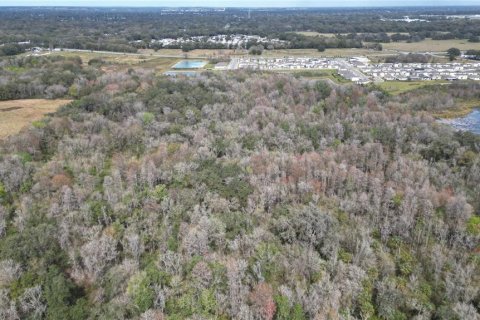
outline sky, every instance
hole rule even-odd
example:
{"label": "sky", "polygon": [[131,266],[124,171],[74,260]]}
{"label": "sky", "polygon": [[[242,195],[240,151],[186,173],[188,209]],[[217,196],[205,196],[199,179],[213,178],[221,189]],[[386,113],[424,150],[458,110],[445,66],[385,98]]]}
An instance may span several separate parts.
{"label": "sky", "polygon": [[201,1],[189,0],[104,0],[100,1],[96,0],[1,0],[0,6],[88,6],[97,7],[101,6],[105,7],[187,7],[191,6],[200,7],[371,7],[394,6],[444,6],[453,5],[457,6],[470,5],[480,6],[480,0],[460,0],[456,1],[446,0],[203,0]]}

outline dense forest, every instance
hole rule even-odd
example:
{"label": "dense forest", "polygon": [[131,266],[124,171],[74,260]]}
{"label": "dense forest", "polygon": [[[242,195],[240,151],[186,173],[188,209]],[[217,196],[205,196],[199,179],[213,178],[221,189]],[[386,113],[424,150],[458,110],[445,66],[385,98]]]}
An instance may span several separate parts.
{"label": "dense forest", "polygon": [[[205,9],[196,11],[186,10],[173,11],[169,9],[155,8],[136,9],[130,8],[32,8],[13,7],[0,10],[0,43],[7,47],[0,47],[0,54],[8,55],[33,46],[131,52],[143,47],[160,48],[150,43],[152,39],[177,38],[196,36],[210,36],[220,34],[234,34],[255,35],[288,40],[291,48],[315,48],[319,46],[328,47],[350,48],[361,47],[363,42],[420,41],[426,37],[436,39],[469,39],[474,42],[480,41],[480,19],[448,19],[447,15],[472,15],[480,12],[478,7],[425,8],[327,9],[240,9],[228,8],[224,10]],[[322,33],[336,33],[336,37],[320,37],[300,35],[297,31],[312,31]],[[414,19],[425,19],[426,14],[429,21],[416,21],[408,22],[394,20],[407,16]],[[206,43],[199,42],[194,44],[193,48],[204,48]]]}
{"label": "dense forest", "polygon": [[66,58],[62,56],[42,57],[28,56],[30,57],[24,57],[0,61],[0,100],[23,99],[27,98],[44,97],[49,99],[63,97],[66,93],[75,98],[78,94],[78,84],[83,84],[95,79],[97,72],[94,68],[85,69],[81,67],[82,61],[79,57],[70,58]]}
{"label": "dense forest", "polygon": [[[472,134],[454,132],[450,127],[437,123],[430,113],[453,107],[456,99],[479,98],[480,85],[472,83],[432,86],[393,97],[373,86],[341,85],[284,74],[244,72],[206,73],[190,78],[167,78],[142,69],[106,73],[73,59],[43,57],[36,60],[10,59],[2,65],[2,85],[13,86],[12,77],[36,80],[40,89],[31,96],[50,97],[49,86],[62,86],[55,96],[69,96],[76,100],[53,114],[0,144],[0,319],[9,319],[475,319],[480,318],[480,138]],[[42,81],[50,70],[57,76],[56,83]]]}

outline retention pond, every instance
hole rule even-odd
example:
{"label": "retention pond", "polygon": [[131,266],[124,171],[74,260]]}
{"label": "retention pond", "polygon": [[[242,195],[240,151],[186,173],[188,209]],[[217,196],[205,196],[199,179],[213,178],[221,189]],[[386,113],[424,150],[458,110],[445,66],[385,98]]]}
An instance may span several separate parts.
{"label": "retention pond", "polygon": [[196,60],[182,60],[174,65],[172,68],[173,69],[198,69],[204,67],[207,63],[206,61]]}

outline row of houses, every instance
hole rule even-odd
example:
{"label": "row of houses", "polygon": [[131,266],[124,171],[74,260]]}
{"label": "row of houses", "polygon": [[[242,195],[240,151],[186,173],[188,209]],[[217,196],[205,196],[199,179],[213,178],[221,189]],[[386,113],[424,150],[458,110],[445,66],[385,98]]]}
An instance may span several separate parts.
{"label": "row of houses", "polygon": [[391,63],[369,64],[362,65],[357,67],[361,72],[368,76],[374,81],[389,81],[398,80],[402,81],[411,80],[422,80],[426,81],[433,80],[480,80],[480,62],[478,63]]}
{"label": "row of houses", "polygon": [[295,57],[271,58],[262,58],[242,57],[231,60],[228,69],[241,69],[264,70],[311,70],[332,69],[337,70],[338,74],[348,80],[361,84],[371,82],[371,80],[356,68],[356,65],[365,63],[369,60],[361,57],[345,59],[335,58]]}
{"label": "row of houses", "polygon": [[448,63],[385,63],[371,64],[367,57],[333,58],[295,57],[271,58],[264,58],[242,57],[240,58],[232,59],[227,69],[281,70],[286,70],[333,69],[337,70],[338,74],[346,79],[356,83],[363,84],[375,81],[392,81],[397,80],[401,81],[416,80],[480,80],[480,62],[470,63],[460,63],[456,62]]}
{"label": "row of houses", "polygon": [[336,59],[320,58],[313,58],[303,57],[299,58],[295,57],[273,58],[260,58],[243,57],[234,59],[233,64],[236,68],[243,69],[266,70],[286,70],[309,69],[339,69],[341,65],[340,61]]}
{"label": "row of houses", "polygon": [[[194,36],[186,38],[175,38],[153,39],[151,41],[152,44],[162,44],[163,47],[176,46],[188,43],[203,42],[214,44],[218,44],[222,45],[226,47],[243,47],[249,42],[253,42],[269,44],[280,44],[284,45],[289,42],[280,39],[263,37],[256,35],[250,35],[236,34],[234,35],[226,35],[204,36]],[[143,40],[139,40],[135,42],[140,42]]]}

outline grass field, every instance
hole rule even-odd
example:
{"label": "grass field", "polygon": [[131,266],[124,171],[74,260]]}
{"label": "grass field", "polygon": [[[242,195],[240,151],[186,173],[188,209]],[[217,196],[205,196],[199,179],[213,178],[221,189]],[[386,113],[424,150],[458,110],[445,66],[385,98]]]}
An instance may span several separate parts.
{"label": "grass field", "polygon": [[453,47],[463,50],[473,49],[480,50],[480,43],[476,43],[468,42],[468,40],[461,40],[457,39],[447,40],[435,40],[427,39],[422,41],[409,43],[405,42],[400,42],[382,43],[383,49],[386,50],[392,50],[414,52],[442,52],[447,50]]}
{"label": "grass field", "polygon": [[[334,33],[322,33],[311,31],[301,31],[295,33],[307,36],[317,36],[330,37],[334,37],[338,34]],[[397,33],[396,32],[387,32],[388,35],[392,35]],[[340,33],[340,35],[348,35],[348,33]],[[400,34],[403,34],[408,35],[408,33],[400,32]],[[359,34],[363,34],[361,33],[356,33]]]}
{"label": "grass field", "polygon": [[18,100],[0,101],[0,139],[1,139],[18,132],[24,127],[33,122],[41,119],[44,115],[56,111],[61,106],[70,102],[70,100],[58,100],[36,99],[24,99]]}
{"label": "grass field", "polygon": [[403,93],[420,88],[426,86],[440,84],[444,84],[448,86],[449,82],[440,80],[436,81],[387,81],[375,84],[379,87],[384,90],[393,95],[397,95]]}
{"label": "grass field", "polygon": [[[79,56],[85,65],[92,59],[96,58],[105,61],[101,68],[107,72],[124,70],[128,68],[135,67],[154,69],[159,74],[171,69],[172,66],[181,60],[186,59],[196,59],[200,58],[207,59],[224,58],[233,55],[242,55],[247,53],[243,51],[225,50],[211,50],[203,49],[195,50],[185,53],[178,49],[163,49],[156,51],[149,49],[144,49],[135,54],[114,54],[93,52],[71,51],[54,52],[53,55],[72,56]],[[207,65],[206,68],[212,68],[212,65]]]}
{"label": "grass field", "polygon": [[83,64],[86,65],[91,59],[98,58],[106,62],[100,67],[105,71],[117,71],[127,69],[131,67],[139,67],[153,69],[159,73],[169,70],[171,66],[178,62],[181,58],[152,56],[145,54],[140,55],[136,54],[123,54],[125,55],[103,53],[87,52],[56,52],[52,55],[73,56],[79,56],[82,60]]}
{"label": "grass field", "polygon": [[151,59],[147,59],[138,63],[135,66],[143,68],[152,69],[156,69],[154,70],[158,73],[162,73],[170,69],[173,65],[180,61],[180,59],[174,58],[155,58]]}
{"label": "grass field", "polygon": [[119,54],[99,53],[93,52],[62,51],[58,52],[54,52],[50,55],[59,55],[68,57],[72,57],[77,56],[81,58],[83,63],[86,64],[92,59],[96,58],[101,59],[108,63],[117,64],[123,64],[130,65],[139,63],[144,60],[153,59],[146,56],[138,55],[134,55],[126,53],[127,54]]}
{"label": "grass field", "polygon": [[384,53],[377,51],[366,49],[358,49],[352,48],[350,49],[327,49],[323,52],[319,52],[318,50],[314,49],[288,49],[266,50],[263,52],[262,57],[275,57],[293,56],[326,57],[345,57],[365,55],[389,55],[388,53]]}
{"label": "grass field", "polygon": [[313,31],[298,31],[300,32],[295,32],[295,33],[306,36],[315,36],[328,37],[332,37],[332,38],[336,36],[336,34],[334,33],[321,33]]}
{"label": "grass field", "polygon": [[[442,52],[447,50],[450,48],[455,47],[461,50],[467,50],[471,49],[480,50],[480,43],[476,43],[468,42],[468,40],[457,39],[445,40],[434,40],[426,38],[424,41],[408,43],[404,41],[400,42],[382,43],[383,49],[387,51],[416,52]],[[323,55],[336,55],[341,56],[362,55],[366,55],[375,54],[375,51],[360,49],[327,49]],[[307,31],[296,33],[308,36],[312,36],[335,37],[336,34],[330,33],[322,33]],[[389,35],[396,34],[394,33],[386,33]],[[409,33],[400,33],[404,35]]]}
{"label": "grass field", "polygon": [[297,77],[301,77],[306,78],[313,80],[324,80],[328,79],[336,83],[350,83],[350,81],[342,77],[338,74],[337,70],[333,69],[322,69],[320,70],[286,70],[278,71],[276,72],[288,73],[293,75]]}
{"label": "grass field", "polygon": [[[323,53],[315,49],[287,49],[265,50],[263,52],[262,57],[273,57],[296,56],[327,57],[331,57],[336,56],[343,57],[363,55],[391,55],[391,53],[384,53],[377,51],[366,49],[360,49],[353,48],[349,49],[326,49]],[[247,50],[228,50],[200,49],[191,51],[187,53],[183,53],[181,50],[173,49],[161,49],[156,52],[148,49],[149,50],[138,50],[146,57],[158,55],[176,55],[183,58],[187,58],[191,59],[198,58],[211,59],[224,57],[249,55]]]}
{"label": "grass field", "polygon": [[158,55],[177,56],[180,58],[202,58],[211,59],[216,58],[227,57],[233,55],[242,55],[247,53],[247,51],[243,50],[219,49],[196,49],[188,52],[184,52],[180,49],[162,49],[155,51],[152,49],[141,49],[137,51],[147,56],[151,55],[153,56]]}

